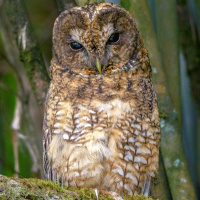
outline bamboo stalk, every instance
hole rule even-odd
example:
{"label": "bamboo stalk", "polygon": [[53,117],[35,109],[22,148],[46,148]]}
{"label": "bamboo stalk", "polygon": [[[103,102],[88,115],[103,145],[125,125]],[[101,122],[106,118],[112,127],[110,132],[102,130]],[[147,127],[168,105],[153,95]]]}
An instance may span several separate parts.
{"label": "bamboo stalk", "polygon": [[121,0],[121,5],[127,9],[132,15],[136,22],[143,37],[146,46],[149,52],[149,56],[152,64],[154,81],[156,92],[157,94],[161,120],[161,151],[163,158],[164,164],[172,195],[173,199],[185,200],[188,199],[196,199],[196,197],[189,172],[186,159],[183,148],[182,140],[181,136],[179,132],[178,125],[177,112],[174,111],[175,107],[172,103],[172,100],[167,89],[165,80],[166,76],[163,71],[161,63],[160,55],[158,49],[156,38],[147,4],[145,0],[138,1],[134,0],[130,1]]}
{"label": "bamboo stalk", "polygon": [[179,52],[178,29],[176,10],[176,0],[167,0],[169,1],[161,0],[156,0],[156,21],[157,27],[156,31],[158,47],[161,57],[163,70],[165,74],[170,95],[172,99],[174,107],[178,113],[178,115],[180,123],[180,131],[181,129],[181,104],[180,95],[181,97],[180,90],[180,75]]}
{"label": "bamboo stalk", "polygon": [[[197,16],[196,20],[199,22],[196,25],[195,23],[195,19],[194,18],[195,14],[192,10],[189,3],[192,3],[185,0],[178,0],[178,18],[180,34],[180,42],[184,56],[186,60],[186,64],[188,76],[190,79],[190,86],[193,99],[196,105],[196,112],[198,113],[197,120],[197,127],[195,139],[196,142],[194,147],[195,149],[194,154],[195,152],[195,157],[196,159],[194,165],[196,167],[195,176],[197,177],[195,181],[197,182],[197,190],[199,196],[200,194],[200,159],[200,150],[199,146],[200,138],[200,126],[198,122],[200,122],[200,92],[199,94],[200,88],[200,66],[200,31],[199,33],[200,27],[200,2],[197,0],[195,0]],[[193,31],[195,28],[195,24],[197,27],[196,28],[198,32],[198,38],[195,34],[197,32]]]}

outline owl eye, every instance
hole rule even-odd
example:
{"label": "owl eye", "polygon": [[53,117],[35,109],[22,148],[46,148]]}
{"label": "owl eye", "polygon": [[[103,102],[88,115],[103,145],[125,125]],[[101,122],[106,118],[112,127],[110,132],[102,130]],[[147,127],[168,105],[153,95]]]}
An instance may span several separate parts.
{"label": "owl eye", "polygon": [[80,43],[76,42],[71,42],[70,45],[71,49],[76,51],[82,49],[83,47]]}
{"label": "owl eye", "polygon": [[119,33],[113,33],[109,38],[107,42],[107,44],[111,44],[115,43],[119,41]]}

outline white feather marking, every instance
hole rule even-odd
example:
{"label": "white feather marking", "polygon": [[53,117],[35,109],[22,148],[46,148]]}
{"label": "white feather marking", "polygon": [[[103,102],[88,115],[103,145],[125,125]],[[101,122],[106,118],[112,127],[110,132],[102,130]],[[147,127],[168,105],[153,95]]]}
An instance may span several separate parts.
{"label": "white feather marking", "polygon": [[59,128],[60,127],[60,123],[55,123],[54,126],[55,128]]}
{"label": "white feather marking", "polygon": [[63,139],[68,140],[69,139],[69,135],[67,134],[63,134]]}
{"label": "white feather marking", "polygon": [[89,110],[89,113],[93,114],[97,113],[95,111],[91,110]]}
{"label": "white feather marking", "polygon": [[80,144],[76,144],[76,146],[83,146],[83,144],[79,143]]}
{"label": "white feather marking", "polygon": [[78,113],[74,115],[74,118],[79,118],[80,114]]}
{"label": "white feather marking", "polygon": [[149,118],[145,118],[146,123],[147,122],[150,122],[150,119]]}
{"label": "white feather marking", "polygon": [[152,140],[149,140],[149,143],[152,144],[156,145],[156,141]]}
{"label": "white feather marking", "polygon": [[63,118],[63,116],[56,116],[57,121],[58,120],[62,120]]}
{"label": "white feather marking", "polygon": [[145,142],[145,141],[144,137],[140,136],[139,137],[140,142]]}
{"label": "white feather marking", "polygon": [[82,129],[78,129],[78,128],[74,130],[74,133],[79,133],[83,130]]}
{"label": "white feather marking", "polygon": [[81,171],[81,175],[85,175],[89,173],[87,169],[85,169]]}
{"label": "white feather marking", "polygon": [[144,136],[147,134],[144,132],[142,132],[141,135]]}
{"label": "white feather marking", "polygon": [[128,160],[132,161],[133,159],[133,157],[130,152],[126,152],[126,155],[124,159],[127,161],[130,161]]}
{"label": "white feather marking", "polygon": [[158,133],[159,131],[158,127],[157,129],[156,127],[155,132]]}
{"label": "white feather marking", "polygon": [[136,141],[135,146],[140,147],[141,145],[141,143],[137,142]]}
{"label": "white feather marking", "polygon": [[91,127],[91,124],[85,124],[84,128],[85,126],[85,128],[90,127]]}
{"label": "white feather marking", "polygon": [[129,130],[124,129],[123,132],[124,133],[128,135],[130,132]]}
{"label": "white feather marking", "polygon": [[57,116],[65,114],[65,110],[59,110],[56,114]]}
{"label": "white feather marking", "polygon": [[126,126],[124,126],[121,128],[127,130],[129,128]]}
{"label": "white feather marking", "polygon": [[83,116],[83,119],[86,121],[90,121],[90,120],[87,116]]}
{"label": "white feather marking", "polygon": [[80,76],[87,77],[91,77],[88,75],[86,75],[79,73]]}
{"label": "white feather marking", "polygon": [[138,164],[134,164],[134,166],[138,171],[139,169],[139,168]]}
{"label": "white feather marking", "polygon": [[111,170],[115,173],[117,173],[122,176],[124,175],[124,173],[122,169],[119,165],[116,165],[115,169]]}
{"label": "white feather marking", "polygon": [[105,129],[102,127],[99,127],[95,128],[99,131],[101,131]]}
{"label": "white feather marking", "polygon": [[148,131],[147,133],[147,137],[152,136],[152,132]]}
{"label": "white feather marking", "polygon": [[[76,106],[81,110],[87,110],[87,107],[80,105]],[[79,114],[78,113],[78,115],[79,115]],[[74,115],[74,117],[75,117],[75,116]]]}
{"label": "white feather marking", "polygon": [[135,139],[133,137],[129,137],[131,138],[128,138],[128,142],[135,142]]}
{"label": "white feather marking", "polygon": [[69,138],[72,140],[76,139],[78,136],[79,135],[73,135]]}
{"label": "white feather marking", "polygon": [[101,127],[107,127],[107,125],[105,124],[101,124]]}
{"label": "white feather marking", "polygon": [[151,173],[148,173],[151,177],[155,177],[155,173],[153,172],[149,172]]}
{"label": "white feather marking", "polygon": [[70,173],[69,176],[70,177],[76,177],[80,176],[78,172],[72,172],[74,173]]}
{"label": "white feather marking", "polygon": [[131,151],[135,152],[135,148],[131,146],[129,147]]}
{"label": "white feather marking", "polygon": [[125,145],[124,149],[127,150],[129,150],[129,146],[127,145]]}
{"label": "white feather marking", "polygon": [[148,124],[144,124],[143,126],[143,130],[148,130],[149,127]]}
{"label": "white feather marking", "polygon": [[126,176],[128,178],[132,180],[135,185],[139,184],[138,183],[138,181],[136,177],[137,176],[135,176],[132,174],[131,173],[127,173]]}
{"label": "white feather marking", "polygon": [[71,133],[72,133],[72,129],[68,128],[70,127],[64,126],[64,131]]}
{"label": "white feather marking", "polygon": [[142,152],[141,148],[138,148],[137,150],[137,154],[143,153]]}
{"label": "white feather marking", "polygon": [[139,135],[140,132],[137,130],[135,130],[134,133],[135,135]]}
{"label": "white feather marking", "polygon": [[62,133],[61,132],[61,130],[59,129],[55,129],[53,132],[53,133],[58,134]]}
{"label": "white feather marking", "polygon": [[127,184],[125,184],[124,187],[125,190],[130,191],[131,191],[131,189],[129,185]]}
{"label": "white feather marking", "polygon": [[152,115],[151,121],[155,121],[155,117],[156,116]]}
{"label": "white feather marking", "polygon": [[123,182],[121,181],[117,183],[117,188],[119,189],[123,187]]}
{"label": "white feather marking", "polygon": [[82,130],[81,133],[82,134],[86,133],[87,131],[86,130]]}
{"label": "white feather marking", "polygon": [[141,125],[137,124],[136,125],[135,129],[136,128],[139,130],[141,130]]}
{"label": "white feather marking", "polygon": [[147,160],[143,157],[136,156],[135,155],[134,162],[138,162],[139,163],[140,162],[146,164],[147,164]]}
{"label": "white feather marking", "polygon": [[121,127],[121,123],[117,123],[117,126]]}
{"label": "white feather marking", "polygon": [[144,147],[139,148],[137,149],[137,153],[140,153],[151,154],[151,152],[148,148]]}
{"label": "white feather marking", "polygon": [[78,129],[83,127],[83,124],[82,123],[78,123],[80,124],[76,125],[76,129],[77,127]]}
{"label": "white feather marking", "polygon": [[79,119],[76,119],[75,122],[75,124],[79,124],[80,123]]}
{"label": "white feather marking", "polygon": [[148,148],[144,148],[145,153],[147,154],[151,154],[151,152]]}

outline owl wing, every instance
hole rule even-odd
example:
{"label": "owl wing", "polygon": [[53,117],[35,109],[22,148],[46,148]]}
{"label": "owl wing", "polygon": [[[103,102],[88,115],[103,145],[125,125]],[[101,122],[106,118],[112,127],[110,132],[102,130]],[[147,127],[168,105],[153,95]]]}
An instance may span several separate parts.
{"label": "owl wing", "polygon": [[51,143],[52,137],[52,133],[50,127],[49,129],[46,123],[46,118],[44,115],[43,130],[43,166],[45,177],[47,177],[48,180],[53,180],[52,173],[53,175],[51,164],[48,158],[47,151],[48,153],[49,144]]}

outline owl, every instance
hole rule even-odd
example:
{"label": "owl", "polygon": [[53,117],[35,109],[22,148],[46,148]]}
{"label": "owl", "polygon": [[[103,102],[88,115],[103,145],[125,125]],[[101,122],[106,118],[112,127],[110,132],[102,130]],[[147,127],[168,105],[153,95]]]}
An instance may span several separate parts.
{"label": "owl", "polygon": [[127,197],[131,195],[142,194],[148,194],[152,180],[156,175],[158,168],[158,161],[160,138],[160,123],[156,96],[153,85],[150,61],[140,33],[137,28],[136,23],[128,12],[119,6],[111,3],[97,3],[80,7],[75,7],[68,11],[62,12],[55,22],[53,32],[53,57],[51,61],[50,72],[51,81],[46,99],[44,116],[43,131],[44,136],[43,141],[44,152],[43,156],[45,176],[50,180],[58,181],[65,185],[80,188],[97,188],[101,191]]}

